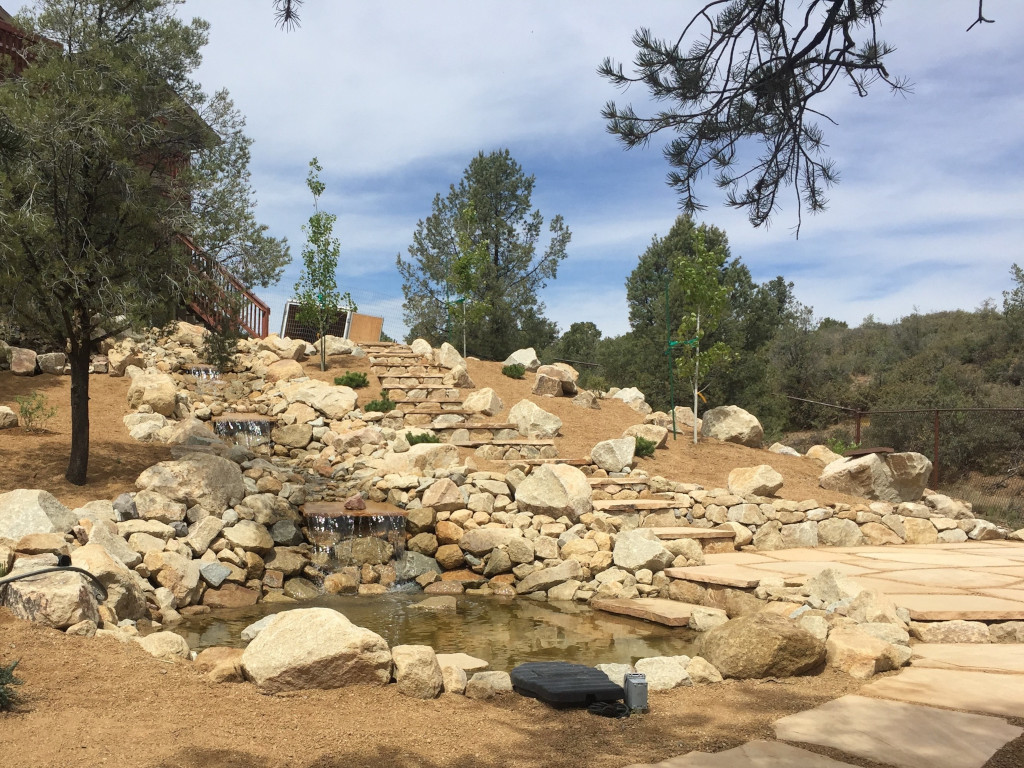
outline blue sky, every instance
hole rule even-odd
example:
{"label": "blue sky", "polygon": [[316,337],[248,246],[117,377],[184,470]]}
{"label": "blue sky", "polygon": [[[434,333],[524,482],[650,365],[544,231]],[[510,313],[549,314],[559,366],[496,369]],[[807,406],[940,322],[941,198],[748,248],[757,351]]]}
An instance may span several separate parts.
{"label": "blue sky", "polygon": [[[187,0],[181,15],[205,17],[213,26],[198,78],[208,91],[226,86],[245,115],[254,144],[252,169],[261,220],[292,244],[294,263],[278,286],[262,293],[273,308],[272,329],[297,277],[302,225],[312,211],[304,183],[308,160],[318,155],[328,188],[322,206],[339,215],[340,281],[364,311],[385,315],[385,331],[401,333],[401,286],[394,258],[410,244],[417,220],[428,216],[434,193],[446,191],[477,152],[506,148],[536,180],[534,203],[547,218],[560,212],[574,234],[567,259],[542,295],[549,316],[565,330],[574,321],[591,320],[608,336],[628,331],[624,281],[654,234],[665,235],[678,213],[678,201],[664,181],[667,168],[658,138],[647,149],[626,151],[607,133],[599,111],[608,99],[640,105],[646,100],[641,89],[622,94],[594,72],[605,56],[632,62],[631,34],[642,25],[665,37],[677,35],[699,3],[688,0],[645,0],[633,4],[600,0],[520,0],[516,2],[307,0],[299,29],[286,33],[275,26],[270,0]],[[1024,260],[1024,2],[986,0],[986,15],[997,22],[965,32],[978,8],[973,0],[930,0],[926,3],[896,3],[885,13],[884,38],[897,46],[889,70],[912,81],[915,92],[904,98],[877,87],[863,100],[841,85],[826,95],[824,109],[839,125],[826,127],[826,142],[842,174],[827,213],[805,218],[799,241],[792,236],[797,212],[788,200],[771,228],[754,230],[742,214],[725,208],[710,181],[705,186],[706,211],[698,218],[726,230],[733,250],[761,281],[782,274],[814,313],[857,324],[869,314],[887,323],[918,310],[973,309],[1009,287],[1009,265]]]}

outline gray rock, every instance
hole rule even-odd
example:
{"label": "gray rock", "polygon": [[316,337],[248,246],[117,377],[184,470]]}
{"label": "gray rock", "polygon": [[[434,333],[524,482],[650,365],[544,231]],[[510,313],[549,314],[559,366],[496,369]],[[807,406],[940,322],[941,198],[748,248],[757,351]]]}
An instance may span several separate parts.
{"label": "gray rock", "polygon": [[63,505],[48,491],[20,489],[0,494],[0,538],[19,539],[26,535],[37,533],[65,533],[71,530],[78,522],[72,511]]}
{"label": "gray rock", "polygon": [[564,582],[574,579],[578,580],[582,578],[583,572],[582,567],[577,560],[567,560],[556,566],[545,568],[535,571],[519,582],[516,588],[517,594],[527,594],[539,591],[545,591]]}
{"label": "gray rock", "polygon": [[255,639],[263,629],[265,629],[276,616],[276,614],[270,614],[244,628],[240,635],[241,640],[248,643]]}
{"label": "gray rock", "polygon": [[502,365],[506,366],[518,364],[523,366],[527,371],[534,372],[540,367],[540,362],[533,348],[526,348],[517,350],[508,356]]}
{"label": "gray rock", "polygon": [[[4,586],[4,604],[15,617],[63,630],[82,621],[100,622],[97,602],[91,585],[85,577],[76,572],[54,572],[12,582]],[[44,564],[24,558],[17,560],[11,575],[38,570]]]}
{"label": "gray rock", "polygon": [[170,499],[183,503],[190,507],[197,504],[212,514],[219,515],[228,508],[241,502],[246,494],[244,480],[239,466],[230,460],[209,454],[193,454],[186,455],[183,459],[162,462],[144,471],[135,482],[138,489],[155,491]]}
{"label": "gray rock", "polygon": [[597,443],[590,452],[592,462],[602,469],[609,472],[619,472],[633,465],[636,444],[635,437],[630,436],[617,439],[607,440]]}
{"label": "gray rock", "polygon": [[219,562],[214,563],[204,563],[200,565],[200,574],[203,580],[210,586],[214,588],[220,587],[231,574],[231,569]]}
{"label": "gray rock", "polygon": [[435,559],[419,553],[405,550],[393,563],[396,573],[396,578],[400,581],[409,581],[431,571],[440,573],[441,569]]}
{"label": "gray rock", "polygon": [[46,353],[37,355],[36,361],[39,368],[43,373],[54,375],[59,375],[64,374],[67,363],[67,356],[63,353],[56,352],[52,353]]}
{"label": "gray rock", "polygon": [[638,570],[645,569],[655,572],[663,570],[673,562],[674,556],[661,542],[655,533],[648,529],[641,528],[617,534],[613,552],[613,561],[615,565],[628,571],[634,572]]}
{"label": "gray rock", "polygon": [[305,541],[302,531],[298,524],[290,520],[281,520],[273,524],[270,530],[271,536],[276,545],[289,546],[295,546],[301,544]]}
{"label": "gray rock", "polygon": [[497,671],[476,672],[469,680],[466,687],[465,694],[470,699],[488,699],[506,693],[511,693],[513,690],[510,676],[507,672]]}

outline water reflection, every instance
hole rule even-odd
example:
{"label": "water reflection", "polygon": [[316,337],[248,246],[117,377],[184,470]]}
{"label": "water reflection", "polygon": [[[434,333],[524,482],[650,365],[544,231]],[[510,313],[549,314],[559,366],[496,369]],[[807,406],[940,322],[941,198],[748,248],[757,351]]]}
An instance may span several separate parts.
{"label": "water reflection", "polygon": [[632,663],[639,658],[662,655],[693,654],[694,633],[685,629],[671,628],[596,611],[575,604],[541,603],[523,599],[459,597],[455,613],[427,611],[413,607],[427,596],[420,594],[394,594],[371,597],[327,596],[300,605],[265,604],[195,617],[170,628],[185,637],[193,651],[216,645],[245,647],[239,633],[249,624],[266,615],[298,607],[325,606],[342,612],[355,624],[366,627],[384,637],[390,645],[411,644],[429,645],[440,653],[464,652],[490,661],[491,669],[508,671],[522,662],[560,660],[590,665],[601,663]]}

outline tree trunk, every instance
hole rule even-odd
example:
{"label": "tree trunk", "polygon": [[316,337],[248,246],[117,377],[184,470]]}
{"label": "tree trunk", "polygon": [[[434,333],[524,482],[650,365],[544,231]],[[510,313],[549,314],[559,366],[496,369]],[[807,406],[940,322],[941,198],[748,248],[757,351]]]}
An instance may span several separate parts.
{"label": "tree trunk", "polygon": [[70,359],[71,373],[71,445],[69,462],[65,477],[73,485],[86,485],[89,454],[89,382],[90,348],[87,330],[83,344],[81,339],[72,339]]}

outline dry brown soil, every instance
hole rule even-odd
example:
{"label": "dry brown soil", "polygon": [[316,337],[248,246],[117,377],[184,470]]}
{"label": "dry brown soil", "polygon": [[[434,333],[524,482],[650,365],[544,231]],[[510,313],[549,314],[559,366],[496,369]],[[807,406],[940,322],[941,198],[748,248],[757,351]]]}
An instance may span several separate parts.
{"label": "dry brown soil", "polygon": [[[363,766],[434,768],[564,767],[616,768],[637,762],[653,762],[693,750],[720,751],[757,738],[772,738],[772,721],[857,690],[861,684],[835,672],[784,680],[731,682],[651,694],[651,713],[614,721],[574,710],[560,711],[514,694],[486,703],[448,695],[432,701],[411,700],[398,694],[393,686],[383,689],[361,687],[270,696],[261,694],[250,684],[213,684],[186,663],[161,662],[133,645],[110,640],[73,637],[13,618],[0,608],[0,665],[18,659],[24,701],[14,713],[0,714],[0,755],[4,763],[23,767],[112,765],[162,768],[202,766],[344,768]],[[0,403],[16,407],[13,397],[38,389],[59,411],[39,435],[17,429],[0,432],[0,493],[15,488],[46,488],[71,507],[132,489],[140,470],[170,456],[167,447],[131,442],[120,420],[126,409],[127,379],[96,375],[91,382],[92,443],[88,486],[78,488],[63,480],[70,431],[68,377],[19,378],[0,372]],[[712,441],[695,446],[681,438],[639,465],[649,472],[710,487],[723,486],[732,467],[764,463],[773,465],[787,478],[781,496],[822,501],[853,501],[816,488],[817,468],[806,461]],[[561,417],[565,436],[557,440],[561,456],[584,456],[597,441],[614,436],[643,419],[619,402],[603,401],[601,411],[580,410],[567,399],[544,399],[541,405]],[[500,375],[500,366],[470,361],[470,372],[477,386],[494,386],[508,407],[530,395],[531,375],[519,383]],[[344,370],[369,370],[365,360],[336,358],[324,374],[312,362],[305,366],[311,375],[329,380]],[[1024,765],[1024,739],[1017,739],[986,764],[991,768]],[[379,383],[371,375],[371,389],[360,392],[360,402],[378,397]],[[823,750],[816,750],[859,766],[870,764]]]}

